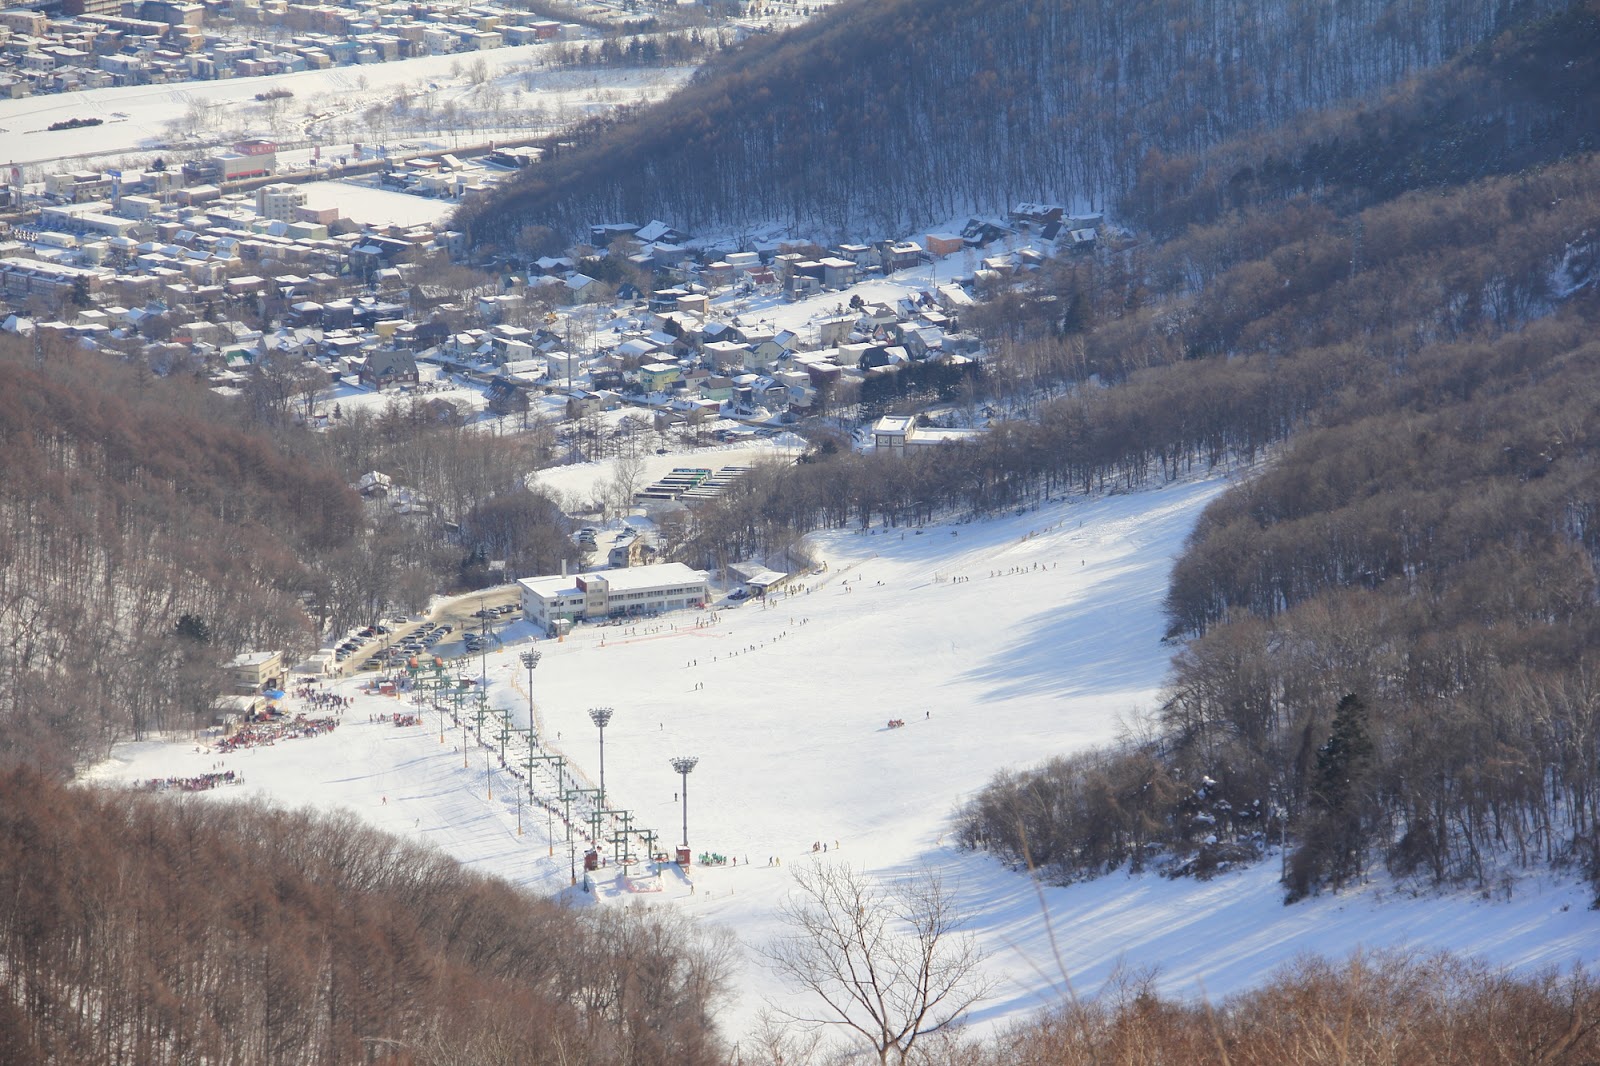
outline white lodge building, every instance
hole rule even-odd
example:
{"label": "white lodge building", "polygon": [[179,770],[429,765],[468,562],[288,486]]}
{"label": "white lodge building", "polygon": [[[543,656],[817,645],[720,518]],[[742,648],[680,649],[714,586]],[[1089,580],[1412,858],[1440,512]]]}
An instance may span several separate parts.
{"label": "white lodge building", "polygon": [[520,579],[522,612],[527,619],[549,631],[557,620],[586,620],[647,615],[664,611],[703,607],[708,598],[707,575],[680,563],[666,563],[570,575],[554,575]]}

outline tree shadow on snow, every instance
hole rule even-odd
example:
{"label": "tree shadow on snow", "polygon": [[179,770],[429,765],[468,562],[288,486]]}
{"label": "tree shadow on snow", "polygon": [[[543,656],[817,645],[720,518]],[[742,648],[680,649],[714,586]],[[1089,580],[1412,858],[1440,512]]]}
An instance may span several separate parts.
{"label": "tree shadow on snow", "polygon": [[[1017,639],[986,662],[961,674],[960,679],[990,686],[982,693],[988,700],[1032,696],[1078,697],[1148,687],[1160,681],[1168,657],[1160,643],[1162,622],[1158,604],[1150,601],[1163,594],[1171,560],[1163,557],[1129,563],[1112,562],[1101,566],[1121,567],[1115,574],[1097,578],[1080,594],[1057,607],[1024,619],[1017,627]],[[1025,575],[996,581],[1029,579]]]}

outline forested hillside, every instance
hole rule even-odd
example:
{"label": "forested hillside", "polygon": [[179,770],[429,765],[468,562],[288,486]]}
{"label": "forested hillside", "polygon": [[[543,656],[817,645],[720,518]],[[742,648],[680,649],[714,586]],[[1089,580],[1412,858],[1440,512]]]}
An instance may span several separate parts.
{"label": "forested hillside", "polygon": [[[1062,272],[1054,295],[1085,298],[1084,365],[1121,382],[1122,407],[1143,413],[1146,448],[1169,474],[1183,468],[1168,451],[1173,433],[1215,434],[1214,459],[1284,439],[1268,468],[1209,507],[1175,570],[1167,603],[1173,639],[1187,639],[1151,735],[1001,777],[967,810],[964,837],[1072,879],[1127,864],[1201,873],[1252,856],[1286,833],[1291,843],[1290,896],[1338,885],[1378,865],[1437,882],[1498,886],[1500,872],[1543,863],[1564,864],[1599,883],[1600,699],[1593,684],[1600,466],[1593,416],[1600,263],[1600,159],[1584,154],[1507,177],[1466,183],[1449,123],[1413,122],[1415,97],[1405,93],[1365,122],[1397,139],[1372,141],[1369,157],[1445,160],[1432,175],[1399,180],[1391,167],[1349,173],[1298,197],[1290,187],[1240,212],[1219,213],[1208,193],[1195,199],[1197,221],[1140,259],[1138,299],[1115,299],[1092,273]],[[1495,44],[1499,55],[1558,56],[1595,25],[1591,2]],[[1592,115],[1596,89],[1591,55],[1572,61],[1589,69],[1562,106]],[[1256,169],[1267,161],[1239,143],[1224,153]],[[1500,85],[1498,99],[1533,95],[1526,85]],[[1544,78],[1548,66],[1518,62],[1526,76]],[[1031,348],[1052,344],[1036,321]],[[1348,116],[1330,115],[1320,129],[1341,128]]]}
{"label": "forested hillside", "polygon": [[970,211],[999,211],[1021,198],[1100,207],[1117,198],[1149,152],[1193,154],[1250,127],[1269,129],[1311,110],[1370,93],[1452,55],[1514,19],[1559,6],[1546,0],[1516,4],[1471,0],[1315,2],[1184,0],[1175,3],[1116,0],[873,0],[840,5],[800,28],[775,36],[758,36],[707,65],[691,85],[663,104],[597,125],[484,203],[463,209],[459,218],[478,244],[497,242],[519,227],[541,224],[569,234],[587,223],[659,217],[693,230],[777,221],[801,232],[835,235],[888,232]]}
{"label": "forested hillside", "polygon": [[710,1022],[730,960],[726,943],[691,929],[668,909],[602,908],[583,914],[465,870],[441,854],[364,827],[357,819],[61,786],[29,771],[0,772],[0,1061],[12,1066],[197,1063],[536,1063],[605,1064],[721,1061],[721,1047]]}
{"label": "forested hillside", "polygon": [[[722,58],[674,102],[586,132],[498,200],[462,215],[482,246],[515,228],[659,216],[689,228],[777,219],[805,229],[887,229],[1025,198],[1121,203],[1138,232],[1045,268],[964,315],[992,356],[971,377],[902,379],[904,394],[874,401],[1014,405],[979,443],[886,461],[823,441],[798,465],[756,468],[725,496],[663,524],[663,547],[695,565],[797,549],[810,529],[989,514],[1075,493],[1121,491],[1225,469],[1248,477],[1208,509],[1174,570],[1167,605],[1175,664],[1159,711],[1123,744],[1001,774],[963,813],[959,838],[1065,882],[1126,867],[1206,876],[1288,840],[1290,897],[1338,886],[1377,867],[1424,881],[1514,892],[1512,870],[1549,864],[1600,879],[1600,418],[1600,160],[1593,147],[1600,4],[1349,3],[865,0]],[[782,1035],[729,1052],[712,1026],[727,945],[699,939],[657,909],[573,915],[342,818],[59,787],[53,782],[114,739],[207,716],[227,658],[244,647],[310,647],[321,630],[482,577],[476,549],[357,499],[349,481],[377,466],[431,498],[472,543],[536,570],[564,547],[560,515],[524,478],[550,451],[549,437],[491,438],[399,406],[314,437],[184,380],[156,378],[76,350],[0,354],[0,843],[0,1062],[695,1062],[804,1060]],[[1384,959],[1335,970],[1311,964],[1218,1008],[1162,1002],[1138,981],[990,1043],[938,1045],[929,1062],[1581,1062],[1595,1055],[1597,990],[1583,974],[1513,981],[1447,960]],[[1418,81],[1393,83],[1467,45],[1474,50]],[[1384,98],[1327,112],[1308,110],[1387,86]]]}
{"label": "forested hillside", "polygon": [[1229,211],[1295,196],[1310,196],[1346,212],[1413,189],[1437,188],[1550,163],[1573,153],[1600,149],[1592,108],[1600,89],[1600,13],[1593,4],[1577,3],[1488,38],[1448,63],[1401,84],[1370,103],[1320,111],[1292,124],[1255,130],[1197,154],[1150,153],[1141,163],[1135,185],[1118,201],[1121,213],[1144,230],[1167,237],[1188,227],[1214,221]]}
{"label": "forested hillside", "polygon": [[[315,435],[249,402],[224,398],[184,375],[159,378],[100,353],[60,347],[35,358],[30,345],[14,340],[0,347],[7,387],[0,402],[0,628],[9,635],[0,644],[0,767],[21,763],[67,772],[119,740],[211,722],[217,700],[233,690],[223,666],[239,652],[278,649],[300,656],[323,644],[326,633],[371,623],[390,605],[416,610],[438,593],[493,582],[484,564],[491,554],[525,573],[555,568],[567,547],[565,519],[550,500],[527,489],[526,474],[549,450],[547,434],[507,440],[426,415],[414,402],[346,418],[335,433]],[[438,506],[438,516],[406,516],[361,500],[351,487],[362,472],[380,469]],[[252,369],[251,394],[276,387],[265,359]]]}
{"label": "forested hillside", "polygon": [[42,367],[16,353],[2,356],[7,384],[0,401],[0,631],[0,764],[22,762],[64,770],[115,740],[149,729],[191,726],[226,688],[220,666],[243,648],[307,647],[314,639],[299,594],[314,585],[307,563],[348,543],[359,531],[359,500],[340,478],[283,453],[262,431],[230,427],[225,405],[198,384],[151,379],[87,353],[53,352]]}

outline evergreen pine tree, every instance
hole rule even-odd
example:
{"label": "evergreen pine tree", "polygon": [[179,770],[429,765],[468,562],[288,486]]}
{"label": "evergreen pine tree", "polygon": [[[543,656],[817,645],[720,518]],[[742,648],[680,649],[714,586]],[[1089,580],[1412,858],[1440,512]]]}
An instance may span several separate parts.
{"label": "evergreen pine tree", "polygon": [[1290,880],[1290,901],[1308,893],[1314,885],[1326,881],[1336,887],[1360,873],[1367,835],[1369,805],[1365,791],[1375,751],[1367,726],[1367,707],[1354,693],[1343,696],[1333,716],[1329,737],[1317,751],[1310,801],[1310,817],[1302,844],[1294,856]]}
{"label": "evergreen pine tree", "polygon": [[1335,711],[1328,740],[1318,749],[1316,765],[1316,789],[1314,801],[1326,811],[1333,813],[1349,810],[1355,787],[1370,765],[1375,750],[1366,727],[1367,712],[1363,701],[1353,693],[1344,695]]}

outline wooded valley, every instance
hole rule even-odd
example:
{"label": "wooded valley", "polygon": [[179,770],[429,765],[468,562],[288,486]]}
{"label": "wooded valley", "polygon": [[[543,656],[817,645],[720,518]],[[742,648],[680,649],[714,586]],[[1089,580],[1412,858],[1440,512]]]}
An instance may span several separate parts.
{"label": "wooded valley", "polygon": [[[1174,569],[1165,605],[1174,665],[1159,708],[1120,744],[1005,771],[960,814],[960,841],[1065,883],[1125,868],[1206,877],[1288,844],[1286,900],[1335,889],[1380,867],[1414,883],[1510,892],[1507,871],[1547,866],[1600,887],[1600,694],[1595,615],[1600,557],[1600,156],[1600,2],[1510,4],[962,4],[848,4],[798,31],[729,51],[671,104],[590,129],[506,197],[463,213],[481,247],[518,225],[568,229],[599,219],[661,217],[689,226],[778,220],[825,230],[898,226],[1034,196],[1111,206],[1119,221],[1093,255],[1061,258],[964,315],[992,355],[980,375],[907,377],[897,392],[848,399],[886,410],[915,398],[1011,409],[979,443],[886,461],[819,431],[800,464],[758,466],[725,496],[663,525],[663,548],[692,565],[794,552],[810,530],[976,516],[1224,471],[1240,479],[1206,511]],[[370,621],[377,609],[484,582],[480,542],[524,572],[554,569],[566,548],[565,518],[525,480],[556,453],[548,431],[495,438],[400,404],[319,435],[291,425],[289,394],[222,399],[190,379],[8,341],[0,355],[8,386],[0,401],[0,663],[0,1059],[9,1062],[727,1062],[733,1054],[714,1022],[730,946],[652,910],[575,915],[340,818],[63,786],[115,740],[191,725],[210,713],[222,663],[246,646],[313,647],[324,626]],[[1162,1001],[1143,976],[988,1042],[958,1039],[926,1050],[926,1062],[1581,1062],[1596,1057],[1596,988],[1585,974],[1511,979],[1457,960],[1391,956],[1304,965],[1215,1007]],[[460,538],[366,505],[350,485],[370,469],[390,470],[432,500]],[[739,1049],[741,1062],[803,1061],[806,1045],[774,1033]]]}

